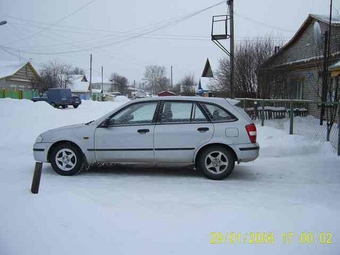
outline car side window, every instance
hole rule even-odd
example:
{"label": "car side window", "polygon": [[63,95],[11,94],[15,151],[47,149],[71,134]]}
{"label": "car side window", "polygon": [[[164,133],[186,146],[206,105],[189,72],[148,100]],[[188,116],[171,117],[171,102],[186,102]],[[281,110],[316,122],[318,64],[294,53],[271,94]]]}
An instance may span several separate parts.
{"label": "car side window", "polygon": [[208,121],[203,113],[196,103],[193,106],[193,108],[191,122],[208,122]]}
{"label": "car side window", "polygon": [[192,107],[192,103],[188,102],[165,102],[163,106],[163,108],[161,116],[161,123],[189,123],[190,121]]}
{"label": "car side window", "polygon": [[200,109],[196,103],[190,102],[177,102],[165,101],[163,107],[161,117],[161,123],[178,123],[207,122],[207,120],[203,113]]}
{"label": "car side window", "polygon": [[205,110],[213,122],[233,121],[236,119],[235,117],[222,108],[216,105],[211,104],[207,103],[200,103],[201,105]]}
{"label": "car side window", "polygon": [[138,103],[127,107],[113,116],[110,121],[110,125],[118,126],[123,125],[138,125],[151,124],[152,122],[155,111],[157,104],[157,102],[147,102],[143,103]]}

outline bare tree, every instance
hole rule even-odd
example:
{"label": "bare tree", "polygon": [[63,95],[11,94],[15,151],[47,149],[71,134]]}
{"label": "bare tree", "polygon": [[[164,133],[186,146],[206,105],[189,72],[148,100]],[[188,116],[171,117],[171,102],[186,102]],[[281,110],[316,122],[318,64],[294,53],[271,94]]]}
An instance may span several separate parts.
{"label": "bare tree", "polygon": [[48,88],[67,88],[69,84],[73,83],[72,82],[72,78],[70,72],[71,68],[70,65],[65,64],[57,62],[58,61],[52,61],[45,65],[44,65],[42,69],[40,74],[41,78],[40,91],[44,90]]}
{"label": "bare tree", "polygon": [[[256,97],[258,89],[257,69],[274,53],[274,41],[269,37],[265,38],[256,38],[252,40],[246,40],[236,47],[235,54],[234,68],[235,70],[234,86],[235,96],[238,97]],[[229,58],[222,58],[219,62],[219,66],[216,72],[215,81],[211,89],[214,90],[230,93],[230,63]]]}
{"label": "bare tree", "polygon": [[143,80],[144,80],[146,89],[150,90],[154,94],[155,94],[161,91],[166,90],[170,83],[169,79],[166,76],[166,70],[164,66],[151,65],[146,67]]}
{"label": "bare tree", "polygon": [[182,95],[191,96],[195,94],[195,87],[196,83],[194,79],[194,75],[192,74],[187,74],[181,79],[179,83],[181,92]]}
{"label": "bare tree", "polygon": [[85,75],[85,71],[81,68],[77,67],[74,67],[74,68],[70,70],[70,74],[73,75]]}
{"label": "bare tree", "polygon": [[114,88],[115,87],[119,89],[117,90],[123,94],[125,94],[127,90],[128,84],[128,80],[127,78],[116,73],[112,73],[111,76],[110,80],[113,84]]}

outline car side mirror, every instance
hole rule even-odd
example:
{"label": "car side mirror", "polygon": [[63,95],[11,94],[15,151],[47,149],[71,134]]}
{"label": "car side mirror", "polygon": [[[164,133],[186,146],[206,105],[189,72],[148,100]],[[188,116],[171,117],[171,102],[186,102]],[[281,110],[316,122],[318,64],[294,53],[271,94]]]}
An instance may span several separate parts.
{"label": "car side mirror", "polygon": [[114,123],[114,119],[110,120],[112,119],[108,118],[106,119],[105,119],[102,125],[104,127],[108,127]]}

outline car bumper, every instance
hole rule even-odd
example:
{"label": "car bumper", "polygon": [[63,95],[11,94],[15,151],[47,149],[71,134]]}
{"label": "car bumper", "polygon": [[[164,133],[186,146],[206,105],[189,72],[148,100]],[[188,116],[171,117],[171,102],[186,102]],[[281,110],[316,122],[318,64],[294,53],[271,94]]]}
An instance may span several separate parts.
{"label": "car bumper", "polygon": [[238,157],[238,161],[241,162],[247,162],[255,160],[259,155],[259,151],[260,149],[259,144],[255,143],[251,143],[253,144],[242,144],[238,145],[236,149],[236,153]]}
{"label": "car bumper", "polygon": [[51,143],[35,143],[33,147],[33,154],[35,161],[42,162],[48,162],[48,152],[51,145]]}

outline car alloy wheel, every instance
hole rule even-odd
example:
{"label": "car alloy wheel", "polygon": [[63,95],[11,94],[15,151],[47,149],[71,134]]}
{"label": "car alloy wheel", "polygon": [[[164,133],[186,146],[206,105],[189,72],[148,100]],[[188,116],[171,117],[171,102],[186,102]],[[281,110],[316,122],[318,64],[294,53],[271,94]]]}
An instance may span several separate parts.
{"label": "car alloy wheel", "polygon": [[55,172],[56,172],[61,175],[71,176],[79,172],[83,167],[85,160],[82,155],[81,151],[75,146],[72,144],[68,143],[64,143],[56,146],[53,150],[50,156],[50,162]]}
{"label": "car alloy wheel", "polygon": [[230,175],[234,168],[235,164],[235,156],[232,150],[220,145],[214,145],[206,148],[200,153],[198,155],[196,160],[196,164],[198,168],[207,178],[215,180],[221,180],[225,178]]}
{"label": "car alloy wheel", "polygon": [[213,174],[220,174],[227,170],[228,166],[228,160],[227,156],[223,153],[219,151],[213,151],[206,156],[205,161],[205,166],[208,171]]}
{"label": "car alloy wheel", "polygon": [[56,165],[62,170],[65,171],[70,171],[76,166],[77,162],[77,157],[73,151],[65,148],[57,152],[55,158]]}

